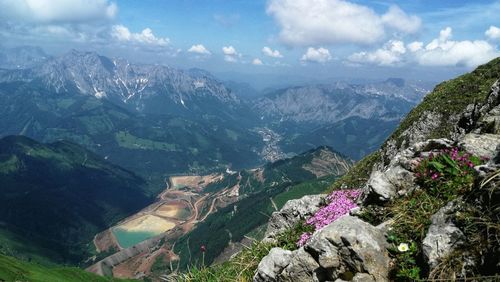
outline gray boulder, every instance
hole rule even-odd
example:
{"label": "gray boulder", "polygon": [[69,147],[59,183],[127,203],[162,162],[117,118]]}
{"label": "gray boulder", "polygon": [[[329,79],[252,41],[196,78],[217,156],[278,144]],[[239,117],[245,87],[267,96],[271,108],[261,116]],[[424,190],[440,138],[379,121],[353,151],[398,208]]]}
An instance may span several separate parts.
{"label": "gray boulder", "polygon": [[258,266],[257,271],[252,281],[258,282],[279,281],[276,276],[281,273],[285,267],[289,265],[292,256],[292,252],[290,251],[279,248],[272,248],[267,256],[262,259]]}
{"label": "gray boulder", "polygon": [[344,277],[346,272],[359,273],[364,273],[372,277],[376,281],[388,281],[389,265],[390,260],[387,249],[388,245],[382,231],[356,217],[348,216],[344,216],[332,223],[313,235],[310,242],[305,246],[305,250],[310,253],[316,258],[321,268],[325,270],[328,276],[328,280],[333,280]]}
{"label": "gray boulder", "polygon": [[440,138],[442,139],[429,139],[422,142],[415,143],[412,147],[413,151],[417,153],[423,152],[427,152],[435,150],[440,150],[450,148],[453,146],[453,141],[450,140],[445,138]]}
{"label": "gray boulder", "polygon": [[383,231],[356,217],[345,215],[314,234],[309,242],[303,247],[290,253],[275,247],[261,262],[254,277],[254,282],[267,281],[341,281],[347,277],[351,277],[356,281],[388,281],[389,265],[390,260],[387,249],[388,246]]}
{"label": "gray boulder", "polygon": [[315,259],[301,247],[300,249],[296,250],[293,254],[289,264],[278,276],[278,281],[302,282],[319,281],[323,281],[325,280],[323,272],[324,272],[319,266]]}
{"label": "gray boulder", "polygon": [[274,242],[276,235],[293,226],[301,220],[305,220],[314,214],[321,206],[326,195],[310,195],[300,198],[302,199],[291,200],[286,203],[280,211],[273,213],[268,223],[267,229],[263,241],[266,242]]}
{"label": "gray boulder", "polygon": [[378,201],[383,202],[387,201],[398,195],[403,195],[415,189],[415,185],[414,182],[415,178],[413,173],[398,165],[395,166],[391,166],[386,170],[382,172],[377,170],[373,171],[367,183],[364,188],[364,202]]}
{"label": "gray boulder", "polygon": [[451,254],[464,240],[464,234],[451,222],[450,213],[454,212],[454,206],[455,202],[451,202],[442,208],[435,214],[431,217],[432,223],[422,243],[424,255],[426,258],[431,269],[437,265],[441,259]]}

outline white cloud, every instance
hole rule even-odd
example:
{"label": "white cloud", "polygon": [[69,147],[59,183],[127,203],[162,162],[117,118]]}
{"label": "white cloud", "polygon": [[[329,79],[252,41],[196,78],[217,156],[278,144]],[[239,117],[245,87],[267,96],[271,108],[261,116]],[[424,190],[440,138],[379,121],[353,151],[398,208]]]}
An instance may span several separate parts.
{"label": "white cloud", "polygon": [[378,15],[374,10],[368,7],[342,0],[268,0],[267,13],[273,17],[281,29],[280,38],[285,44],[303,46],[321,44],[344,43],[353,43],[368,44],[380,41],[385,36],[386,28],[393,29],[403,32],[415,32],[420,26],[420,19],[415,16],[409,16],[396,6],[392,6],[385,15]]}
{"label": "white cloud", "polygon": [[486,41],[482,40],[478,40],[472,41],[468,40],[460,41],[455,41],[451,40],[452,36],[452,29],[448,27],[442,30],[441,30],[439,38],[433,40],[420,51],[416,53],[417,60],[421,65],[430,66],[462,66],[473,67],[487,62],[495,57],[500,56],[500,52]]}
{"label": "white cloud", "polygon": [[417,41],[407,44],[407,49],[411,52],[413,53],[418,51],[422,49],[423,47],[423,42],[420,42]]}
{"label": "white cloud", "polygon": [[496,40],[500,39],[500,28],[499,28],[495,26],[490,26],[488,30],[485,33],[485,34],[488,38],[492,40]]}
{"label": "white cloud", "polygon": [[398,6],[393,5],[389,9],[387,13],[382,16],[382,22],[387,26],[395,30],[400,31],[406,33],[415,33],[420,29],[421,25],[421,19],[414,15],[408,15],[402,10]]}
{"label": "white cloud", "polygon": [[236,49],[232,46],[226,46],[222,47],[222,50],[225,55],[233,56],[238,54],[237,53]]}
{"label": "white cloud", "polygon": [[197,45],[193,45],[186,51],[193,53],[195,53],[203,55],[211,55],[211,53],[204,45],[200,44],[195,44]]}
{"label": "white cloud", "polygon": [[279,51],[277,50],[273,50],[269,47],[265,46],[267,47],[263,47],[262,52],[264,55],[275,58],[281,58],[283,57]]}
{"label": "white cloud", "polygon": [[406,53],[406,49],[404,43],[398,40],[392,40],[387,42],[383,47],[372,52],[363,52],[355,53],[348,57],[349,62],[354,63],[361,64],[366,63],[379,65],[384,66],[391,66],[396,64],[402,61],[403,57],[402,56]]}
{"label": "white cloud", "polygon": [[302,56],[301,61],[305,62],[307,61],[311,62],[324,63],[331,60],[332,58],[331,54],[330,54],[329,50],[321,47],[317,49],[310,47],[309,47],[304,55]]}
{"label": "white cloud", "polygon": [[228,62],[237,62],[239,57],[243,56],[242,55],[236,51],[236,49],[232,46],[223,46],[222,49],[224,56],[224,60]]}
{"label": "white cloud", "polygon": [[381,65],[383,66],[400,65],[405,62],[413,62],[425,66],[465,66],[471,68],[487,62],[496,57],[500,56],[500,52],[492,45],[486,41],[482,40],[474,40],[452,41],[452,27],[447,27],[439,32],[439,36],[424,46],[423,42],[416,41],[408,44],[405,46],[403,42],[398,40],[392,40],[386,43],[383,47],[371,52],[361,52],[353,54],[348,57],[347,63],[352,64],[364,64],[364,63]]}
{"label": "white cloud", "polygon": [[168,38],[163,38],[155,36],[150,28],[146,28],[140,33],[133,33],[126,27],[122,25],[114,25],[111,29],[111,36],[119,41],[145,45],[162,46],[166,46],[170,43]]}
{"label": "white cloud", "polygon": [[113,2],[106,0],[0,0],[0,18],[5,18],[27,22],[54,23],[74,23],[113,19],[117,15],[118,9],[117,5]]}
{"label": "white cloud", "polygon": [[253,58],[252,64],[255,65],[263,65],[262,59],[261,61],[259,58],[255,58],[254,60]]}

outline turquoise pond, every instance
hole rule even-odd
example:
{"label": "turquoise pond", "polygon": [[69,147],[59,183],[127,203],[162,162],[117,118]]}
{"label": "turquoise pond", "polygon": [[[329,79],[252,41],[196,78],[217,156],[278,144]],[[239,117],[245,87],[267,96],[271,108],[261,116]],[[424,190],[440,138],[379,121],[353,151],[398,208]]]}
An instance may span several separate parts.
{"label": "turquoise pond", "polygon": [[118,242],[121,247],[126,248],[133,246],[143,241],[153,237],[157,235],[159,235],[159,233],[151,232],[131,232],[121,228],[112,228],[112,231]]}

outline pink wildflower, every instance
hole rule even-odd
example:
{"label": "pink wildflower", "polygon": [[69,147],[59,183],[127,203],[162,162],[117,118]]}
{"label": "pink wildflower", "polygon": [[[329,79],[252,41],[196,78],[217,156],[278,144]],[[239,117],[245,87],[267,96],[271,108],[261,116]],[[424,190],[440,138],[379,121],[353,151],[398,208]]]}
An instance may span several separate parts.
{"label": "pink wildflower", "polygon": [[361,190],[338,190],[340,191],[335,191],[326,198],[329,200],[329,204],[319,210],[311,217],[305,222],[310,225],[314,225],[316,230],[318,230],[329,224],[340,217],[348,213],[352,209],[357,207],[355,200],[361,194]]}
{"label": "pink wildflower", "polygon": [[296,244],[298,244],[296,245],[300,247],[304,245],[305,245],[305,243],[309,240],[312,235],[310,232],[306,232],[302,234]]}

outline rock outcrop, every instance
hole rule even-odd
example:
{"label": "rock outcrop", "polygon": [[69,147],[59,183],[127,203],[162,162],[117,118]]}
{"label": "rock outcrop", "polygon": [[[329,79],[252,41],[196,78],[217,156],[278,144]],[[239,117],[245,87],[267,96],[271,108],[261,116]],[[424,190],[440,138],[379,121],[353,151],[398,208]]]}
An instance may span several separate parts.
{"label": "rock outcrop", "polygon": [[[379,229],[355,217],[347,215],[340,218],[314,234],[309,242],[304,246],[294,251],[290,254],[286,251],[275,247],[270,254],[263,259],[259,265],[253,281],[333,281],[337,279],[347,279],[354,277],[359,281],[388,281],[390,259],[387,249],[388,245],[383,232]],[[277,254],[287,254],[282,257]]]}
{"label": "rock outcrop", "polygon": [[424,255],[431,269],[435,267],[441,259],[449,255],[462,243],[465,238],[461,230],[455,226],[451,219],[450,213],[453,213],[455,208],[456,202],[450,202],[448,205],[440,209],[437,213],[432,216],[432,223],[429,228],[428,232],[422,243]]}
{"label": "rock outcrop", "polygon": [[283,206],[281,210],[273,213],[269,221],[267,229],[264,238],[263,242],[275,242],[275,236],[284,230],[292,227],[300,221],[306,219],[314,214],[321,206],[326,195],[309,195],[295,200],[290,200]]}
{"label": "rock outcrop", "polygon": [[276,281],[277,277],[277,274],[281,273],[285,267],[287,267],[290,263],[292,252],[287,250],[284,250],[280,248],[273,248],[266,257],[263,258],[258,267],[259,270],[255,276],[253,281],[260,282]]}

